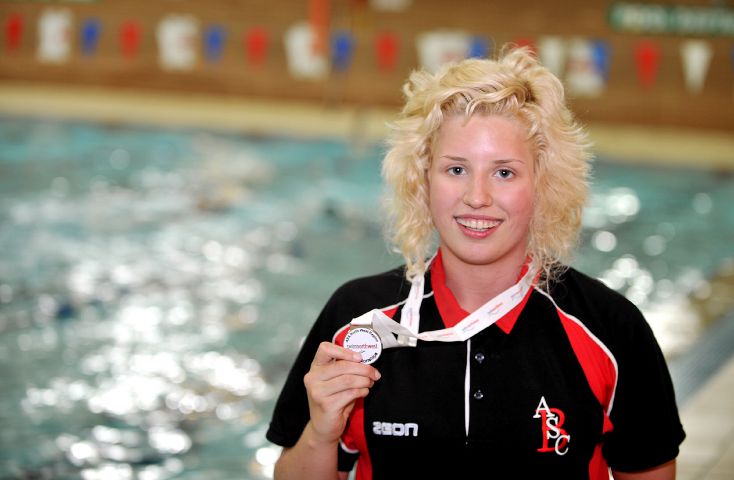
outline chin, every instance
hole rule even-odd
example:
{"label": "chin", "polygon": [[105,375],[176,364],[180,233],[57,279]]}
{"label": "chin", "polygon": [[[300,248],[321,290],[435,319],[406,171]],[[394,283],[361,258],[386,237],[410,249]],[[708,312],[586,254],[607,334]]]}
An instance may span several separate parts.
{"label": "chin", "polygon": [[469,248],[453,251],[454,256],[462,262],[469,265],[476,266],[487,266],[510,260],[514,258],[518,258],[518,264],[522,264],[526,257],[526,253],[521,253],[514,249],[510,249],[505,251],[497,251],[497,249],[488,250],[485,245],[485,248],[479,248],[475,249]]}
{"label": "chin", "polygon": [[489,265],[493,264],[502,259],[502,256],[493,255],[489,255],[485,252],[472,254],[472,253],[461,255],[461,254],[456,257],[464,263],[475,266],[482,266]]}

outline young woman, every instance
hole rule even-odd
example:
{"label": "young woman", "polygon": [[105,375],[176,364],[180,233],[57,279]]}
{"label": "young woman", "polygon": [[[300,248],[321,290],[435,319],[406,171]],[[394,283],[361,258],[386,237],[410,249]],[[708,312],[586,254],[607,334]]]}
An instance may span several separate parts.
{"label": "young woman", "polygon": [[[638,309],[619,294],[564,264],[578,236],[586,194],[589,156],[585,136],[565,105],[562,84],[525,49],[508,50],[496,61],[473,59],[447,66],[436,74],[414,73],[405,87],[406,103],[392,130],[391,147],[383,163],[383,175],[391,190],[392,238],[405,257],[405,266],[386,273],[349,282],[334,292],[309,334],[281,393],[267,437],[285,448],[275,468],[275,478],[345,478],[356,462],[357,478],[519,478],[608,479],[610,467],[616,479],[673,479],[678,448],[684,437],[667,368],[656,341]],[[371,327],[383,345],[382,355],[371,365],[363,363],[361,354],[343,347],[345,338],[355,325]]]}

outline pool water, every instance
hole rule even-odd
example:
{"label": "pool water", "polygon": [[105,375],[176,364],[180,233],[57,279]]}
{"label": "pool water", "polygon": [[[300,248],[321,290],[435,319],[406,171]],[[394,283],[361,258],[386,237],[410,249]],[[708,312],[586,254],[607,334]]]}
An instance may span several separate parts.
{"label": "pool water", "polygon": [[[355,145],[331,139],[308,140],[138,126],[0,117],[0,386],[0,479],[193,479],[270,478],[278,450],[263,439],[273,404],[300,342],[331,292],[347,279],[392,268],[400,262],[383,239],[379,205],[381,145]],[[702,314],[689,299],[703,298],[734,259],[734,188],[731,176],[693,169],[659,169],[625,166],[603,158],[595,162],[593,194],[584,221],[585,228],[575,265],[626,294],[645,312],[668,356],[684,353],[712,319]]]}

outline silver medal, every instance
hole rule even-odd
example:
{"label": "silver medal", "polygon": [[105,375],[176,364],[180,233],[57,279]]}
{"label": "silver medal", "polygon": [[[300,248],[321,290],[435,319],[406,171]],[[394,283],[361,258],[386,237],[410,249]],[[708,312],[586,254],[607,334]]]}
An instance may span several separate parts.
{"label": "silver medal", "polygon": [[372,364],[380,357],[382,350],[382,343],[378,334],[372,328],[364,327],[351,328],[345,337],[344,342],[344,347],[361,354],[362,358],[361,363],[368,364]]}

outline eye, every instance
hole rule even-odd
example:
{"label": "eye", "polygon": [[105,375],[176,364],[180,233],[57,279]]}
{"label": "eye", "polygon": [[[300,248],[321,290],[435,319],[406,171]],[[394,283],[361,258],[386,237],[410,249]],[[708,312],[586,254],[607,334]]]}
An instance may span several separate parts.
{"label": "eye", "polygon": [[463,175],[466,171],[464,167],[458,166],[452,166],[447,170],[450,175],[459,176],[459,175]]}
{"label": "eye", "polygon": [[504,169],[500,169],[496,172],[496,176],[503,179],[508,179],[513,177],[515,173],[511,170],[502,168]]}

